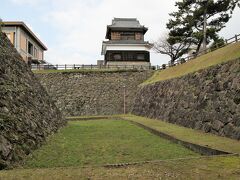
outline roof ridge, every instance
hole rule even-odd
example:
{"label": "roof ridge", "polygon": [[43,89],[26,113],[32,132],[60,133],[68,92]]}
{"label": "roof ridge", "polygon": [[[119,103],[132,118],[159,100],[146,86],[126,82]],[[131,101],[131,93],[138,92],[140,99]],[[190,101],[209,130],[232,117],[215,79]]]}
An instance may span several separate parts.
{"label": "roof ridge", "polygon": [[115,18],[112,20],[116,20],[127,21],[138,21],[137,18]]}

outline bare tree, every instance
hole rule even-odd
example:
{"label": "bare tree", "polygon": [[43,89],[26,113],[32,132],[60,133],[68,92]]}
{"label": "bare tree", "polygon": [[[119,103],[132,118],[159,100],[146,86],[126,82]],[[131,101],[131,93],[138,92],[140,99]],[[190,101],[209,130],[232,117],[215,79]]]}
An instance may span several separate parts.
{"label": "bare tree", "polygon": [[154,44],[153,49],[155,52],[167,55],[171,58],[171,64],[175,64],[174,63],[177,59],[181,57],[185,54],[190,50],[191,43],[186,39],[183,42],[181,38],[181,41],[179,40],[180,38],[178,37],[169,37],[168,35],[164,35],[164,36],[158,39],[159,40],[153,43]]}
{"label": "bare tree", "polygon": [[2,32],[2,29],[3,21],[0,17],[0,32]]}

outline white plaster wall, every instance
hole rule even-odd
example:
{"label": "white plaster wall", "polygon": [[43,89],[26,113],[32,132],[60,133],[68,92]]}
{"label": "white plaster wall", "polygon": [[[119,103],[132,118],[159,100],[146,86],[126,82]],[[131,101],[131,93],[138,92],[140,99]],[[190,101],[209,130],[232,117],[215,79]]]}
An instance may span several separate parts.
{"label": "white plaster wall", "polygon": [[130,45],[106,45],[106,51],[112,50],[117,51],[123,51],[121,50],[130,51],[149,51],[150,49],[148,46],[144,45],[134,45],[128,44]]}

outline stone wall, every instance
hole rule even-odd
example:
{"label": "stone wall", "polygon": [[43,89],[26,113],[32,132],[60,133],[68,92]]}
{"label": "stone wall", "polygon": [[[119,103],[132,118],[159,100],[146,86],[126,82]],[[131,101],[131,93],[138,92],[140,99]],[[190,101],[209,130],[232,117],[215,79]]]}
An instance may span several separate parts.
{"label": "stone wall", "polygon": [[124,86],[126,86],[126,111],[131,113],[133,100],[136,93],[138,85],[148,78],[152,75],[152,71],[97,71],[90,72],[64,72],[58,73],[40,74],[36,74],[41,83],[46,89],[51,96],[55,101],[58,108],[62,111],[65,116],[99,115],[123,114],[123,107]]}
{"label": "stone wall", "polygon": [[159,119],[183,126],[200,130],[218,135],[240,140],[240,59],[232,61],[225,64],[219,65],[187,75],[183,77],[173,79],[160,82],[142,87],[137,93],[134,106],[132,112],[137,115]]}
{"label": "stone wall", "polygon": [[55,132],[66,123],[61,114],[45,90],[41,85],[22,58],[7,38],[5,34],[0,33],[0,169],[8,167],[15,163],[20,161],[33,150],[39,147],[43,143],[47,136]]}

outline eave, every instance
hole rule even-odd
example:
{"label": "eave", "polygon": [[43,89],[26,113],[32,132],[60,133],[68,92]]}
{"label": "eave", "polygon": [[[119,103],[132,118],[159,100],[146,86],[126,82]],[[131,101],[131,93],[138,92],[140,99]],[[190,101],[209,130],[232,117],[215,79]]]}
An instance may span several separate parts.
{"label": "eave", "polygon": [[46,51],[48,49],[40,40],[28,27],[24,22],[20,21],[7,21],[3,22],[3,25],[6,27],[12,27],[17,26],[22,28],[29,36],[33,38],[42,49]]}

